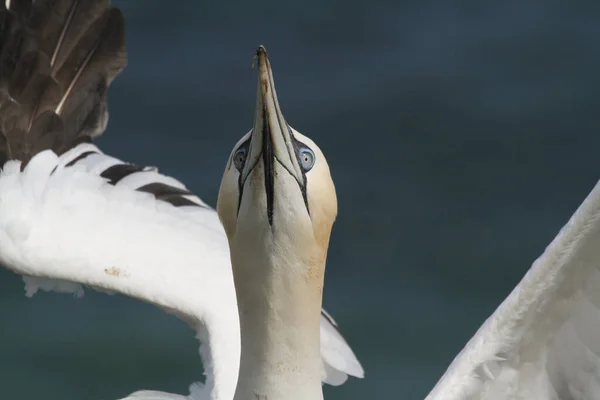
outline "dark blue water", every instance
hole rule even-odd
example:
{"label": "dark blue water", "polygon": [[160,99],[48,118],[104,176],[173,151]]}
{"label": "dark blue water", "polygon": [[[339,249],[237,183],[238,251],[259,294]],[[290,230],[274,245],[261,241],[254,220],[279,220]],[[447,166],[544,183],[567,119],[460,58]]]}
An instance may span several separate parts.
{"label": "dark blue water", "polygon": [[[223,166],[233,145],[252,125],[257,72],[250,69],[255,48],[263,43],[269,52],[283,109],[290,124],[315,140],[326,154],[337,186],[340,213],[334,228],[326,278],[325,306],[333,313],[366,369],[365,380],[353,379],[340,388],[326,388],[326,399],[396,398],[422,399],[471,335],[515,285],[600,177],[600,3],[594,0],[420,1],[251,2],[241,5],[228,2],[119,1],[128,23],[129,65],[110,89],[110,127],[98,142],[106,152],[129,161],[159,166],[163,172],[175,175],[214,206]],[[20,278],[0,270],[0,399],[112,400],[141,388],[187,393],[187,385],[202,376],[193,332],[182,322],[153,307],[122,297],[90,293],[78,302],[65,295],[41,294],[26,300]]]}

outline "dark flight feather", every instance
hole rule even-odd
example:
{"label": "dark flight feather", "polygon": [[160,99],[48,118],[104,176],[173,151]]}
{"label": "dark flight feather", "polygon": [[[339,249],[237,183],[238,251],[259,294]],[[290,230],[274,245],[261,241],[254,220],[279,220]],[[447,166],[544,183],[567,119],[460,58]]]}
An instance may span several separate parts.
{"label": "dark flight feather", "polygon": [[51,149],[59,155],[80,143],[90,141],[104,131],[108,119],[107,102],[107,90],[109,85],[126,64],[124,21],[120,10],[111,6],[108,0],[12,0],[8,10],[3,1],[0,7],[0,165],[10,159],[22,160],[24,166],[35,154],[46,149]]}

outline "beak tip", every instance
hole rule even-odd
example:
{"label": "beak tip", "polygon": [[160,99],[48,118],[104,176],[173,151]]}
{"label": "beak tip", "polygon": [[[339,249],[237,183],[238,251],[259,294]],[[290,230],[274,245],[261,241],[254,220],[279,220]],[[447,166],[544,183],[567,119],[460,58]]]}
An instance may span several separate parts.
{"label": "beak tip", "polygon": [[269,90],[269,73],[270,67],[267,53],[266,48],[261,44],[256,51],[256,56],[258,60],[259,79],[261,83],[262,93],[263,98]]}
{"label": "beak tip", "polygon": [[256,51],[256,56],[255,56],[258,60],[258,64],[259,66],[268,64],[268,55],[266,49],[263,45],[260,45]]}
{"label": "beak tip", "polygon": [[266,56],[267,56],[267,52],[265,47],[263,46],[265,45],[260,45],[256,51],[256,55],[259,56],[263,55]]}

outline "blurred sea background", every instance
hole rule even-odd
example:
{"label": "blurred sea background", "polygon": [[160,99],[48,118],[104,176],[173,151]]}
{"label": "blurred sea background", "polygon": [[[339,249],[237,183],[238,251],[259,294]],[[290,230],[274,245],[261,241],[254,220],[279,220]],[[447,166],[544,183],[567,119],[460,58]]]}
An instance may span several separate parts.
{"label": "blurred sea background", "polygon": [[[159,166],[160,170],[179,179],[214,206],[223,168],[232,146],[253,124],[257,72],[251,69],[255,47],[264,43],[269,53],[283,110],[290,125],[316,140],[327,156],[338,192],[339,214],[333,233],[327,267],[324,305],[334,316],[367,371],[365,380],[351,379],[341,387],[325,387],[326,399],[423,399],[451,361],[489,314],[498,306],[600,178],[600,2],[593,0],[507,0],[502,2],[457,0],[246,2],[114,0],[126,16],[129,65],[110,87],[110,126],[97,143],[107,153],[134,163]],[[26,299],[21,278],[0,268],[0,399],[114,400],[141,388],[186,393],[190,383],[203,377],[193,332],[186,324],[156,308],[131,299],[89,291],[77,302],[69,295],[41,293]]]}

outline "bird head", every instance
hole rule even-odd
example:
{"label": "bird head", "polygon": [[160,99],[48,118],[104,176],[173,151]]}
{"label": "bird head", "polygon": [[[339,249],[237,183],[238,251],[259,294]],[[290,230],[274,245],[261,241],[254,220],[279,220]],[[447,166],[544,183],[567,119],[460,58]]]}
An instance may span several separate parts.
{"label": "bird head", "polygon": [[282,251],[288,245],[299,253],[325,258],[327,250],[331,229],[337,213],[337,200],[334,186],[326,159],[319,147],[309,138],[289,126],[281,110],[275,89],[272,69],[265,49],[262,45],[256,52],[259,74],[254,127],[236,143],[228,160],[220,188],[217,207],[219,216],[228,237],[232,255],[241,242],[268,242],[269,251]]}

